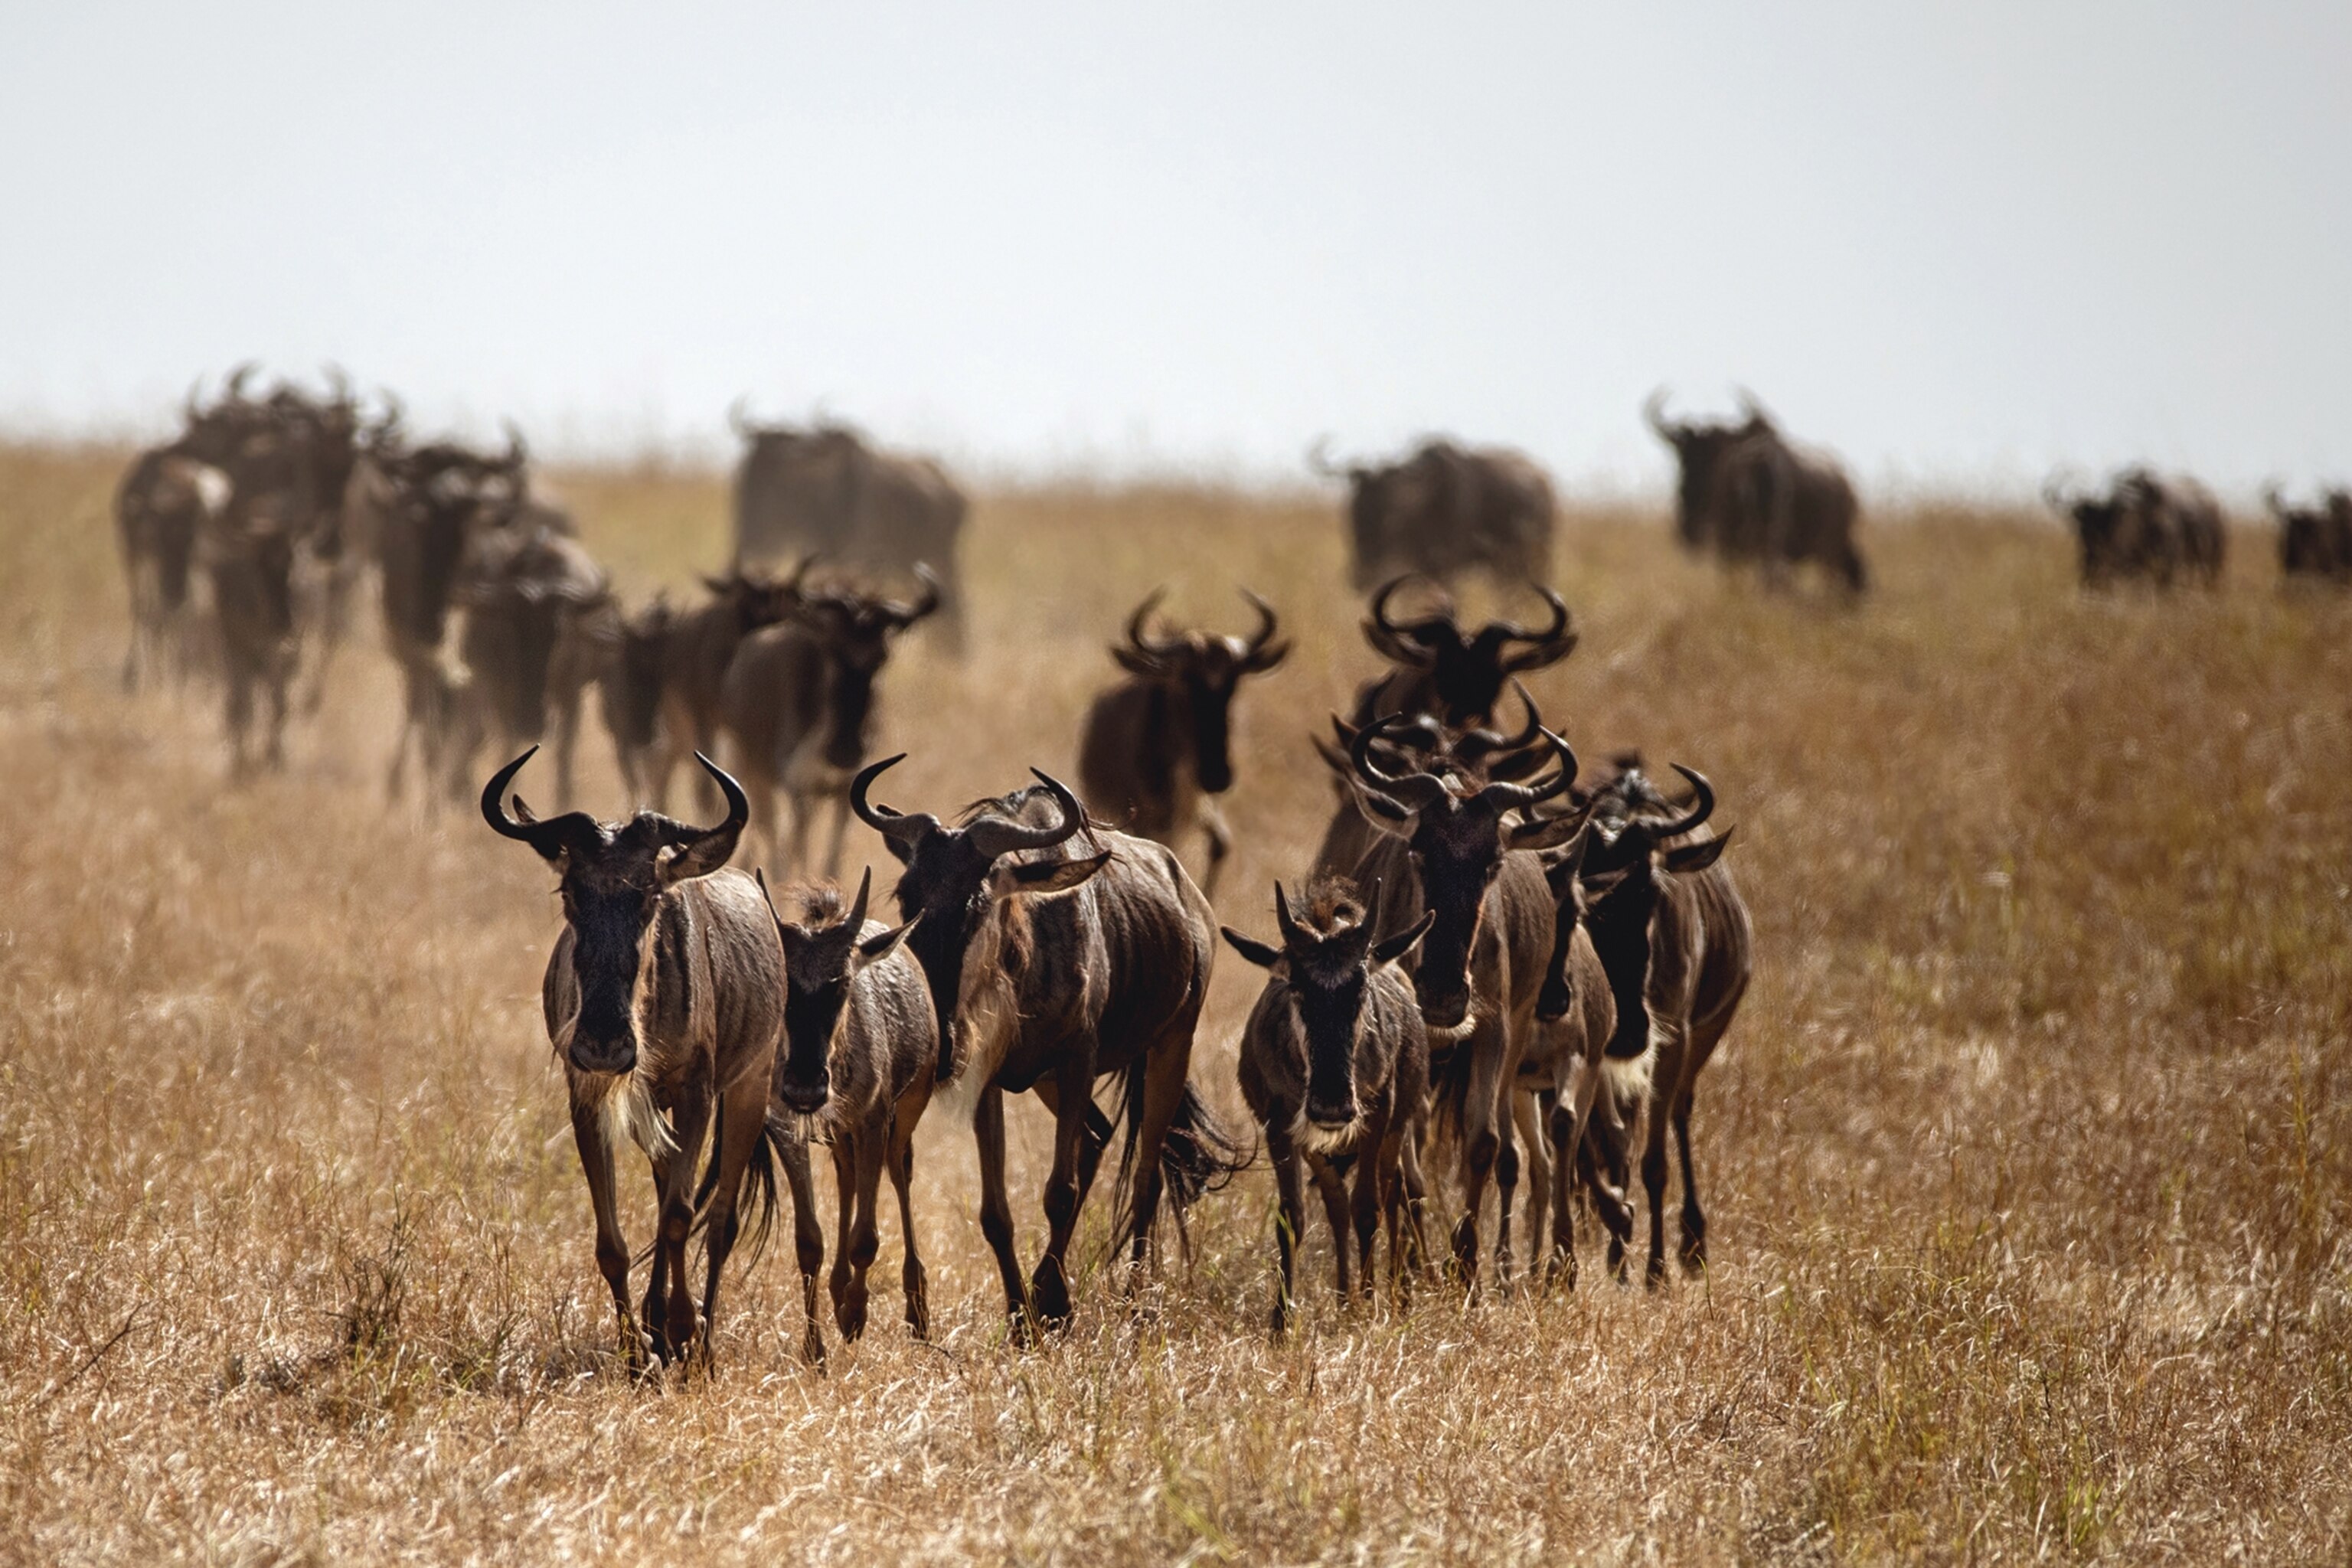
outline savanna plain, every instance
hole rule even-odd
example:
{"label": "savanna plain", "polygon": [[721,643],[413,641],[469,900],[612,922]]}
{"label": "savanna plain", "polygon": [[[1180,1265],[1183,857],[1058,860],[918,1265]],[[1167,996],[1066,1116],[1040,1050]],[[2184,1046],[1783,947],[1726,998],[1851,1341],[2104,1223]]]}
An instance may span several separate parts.
{"label": "savanna plain", "polygon": [[[1628,746],[1709,773],[1759,935],[1757,984],[1699,1089],[1694,1128],[1713,1263],[1654,1293],[1609,1280],[1588,1220],[1580,1287],[1342,1310],[1317,1221],[1297,1330],[1270,1340],[1272,1186],[1262,1168],[1203,1200],[1134,1302],[1108,1288],[1107,1190],[1088,1206],[1075,1327],[1032,1352],[1007,1343],[966,1130],[936,1112],[919,1138],[916,1213],[931,1270],[934,1342],[914,1343],[896,1318],[896,1215],[886,1203],[873,1330],[808,1370],[788,1241],[731,1283],[711,1376],[632,1383],[622,1369],[536,989],[561,919],[544,867],[472,813],[383,801],[395,693],[368,613],[283,773],[229,788],[210,692],[120,692],[126,618],[108,507],[121,452],[0,447],[0,1558],[12,1562],[918,1561],[2342,1562],[2352,1539],[2352,605],[2280,592],[2266,532],[2241,531],[2220,593],[2085,597],[2063,534],[2033,516],[1922,501],[1871,518],[1877,592],[1859,609],[1764,592],[1680,557],[1654,506],[1570,508],[1553,578],[1583,626],[1582,646],[1532,684],[1589,766]],[[885,678],[889,801],[935,811],[1073,765],[1077,720],[1124,613],[1159,583],[1181,617],[1244,627],[1240,583],[1276,601],[1297,648],[1240,698],[1223,921],[1270,935],[1272,879],[1304,868],[1333,798],[1306,737],[1372,670],[1326,498],[1073,487],[985,494],[966,538],[975,647],[960,665],[916,636]],[[586,541],[632,598],[724,559],[724,480],[653,466],[561,475]],[[1261,975],[1222,954],[1194,1071],[1235,1125],[1234,1040]],[[1016,1109],[1013,1191],[1025,1256],[1039,1243],[1045,1119]],[[582,804],[613,816],[624,805],[603,735],[588,733]],[[647,1184],[631,1175],[626,1219],[647,1235]]]}

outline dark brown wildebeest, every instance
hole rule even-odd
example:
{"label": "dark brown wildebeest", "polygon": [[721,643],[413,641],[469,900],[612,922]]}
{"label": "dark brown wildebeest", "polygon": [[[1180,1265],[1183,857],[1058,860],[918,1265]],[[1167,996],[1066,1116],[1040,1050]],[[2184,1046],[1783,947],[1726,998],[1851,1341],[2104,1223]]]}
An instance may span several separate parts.
{"label": "dark brown wildebeest", "polygon": [[2315,507],[2300,508],[2288,505],[2275,486],[2265,486],[2263,500],[2279,523],[2281,568],[2287,581],[2316,581],[2336,584],[2352,583],[2352,491],[2340,488],[2325,490]]}
{"label": "dark brown wildebeest", "polygon": [[[1687,1269],[1705,1266],[1706,1220],[1696,1185],[1688,1131],[1696,1081],[1731,1023],[1750,981],[1753,938],[1748,910],[1720,858],[1729,839],[1706,828],[1717,797],[1704,775],[1676,765],[1696,794],[1687,810],[1674,809],[1637,769],[1629,769],[1594,793],[1590,806],[1594,833],[1581,875],[1588,906],[1584,921],[1615,999],[1616,1019],[1606,1054],[1618,1091],[1641,1083],[1646,1108],[1642,1176],[1650,1208],[1649,1282],[1664,1279],[1663,1211],[1669,1124],[1677,1142],[1683,1178],[1680,1257]],[[1611,1231],[1610,1268],[1622,1272],[1632,1221],[1614,1194],[1624,1190],[1624,1129],[1613,1112],[1591,1122],[1603,1145],[1609,1180],[1593,1180],[1596,1206]]]}
{"label": "dark brown wildebeest", "polygon": [[1860,510],[1850,479],[1833,456],[1792,445],[1749,394],[1740,394],[1744,422],[1738,425],[1679,425],[1663,417],[1663,390],[1651,397],[1644,410],[1654,430],[1675,450],[1681,469],[1676,503],[1677,536],[1691,549],[1710,548],[1727,563],[1752,562],[1761,566],[1768,582],[1780,582],[1797,563],[1815,562],[1853,595],[1867,590],[1867,571],[1855,537]]}
{"label": "dark brown wildebeest", "polygon": [[[952,826],[928,815],[903,816],[868,800],[872,781],[902,759],[897,755],[866,766],[853,782],[850,803],[905,868],[894,891],[902,917],[920,920],[908,942],[924,969],[940,1026],[940,1083],[963,1079],[977,1096],[974,1121],[982,1182],[981,1226],[998,1263],[1015,1335],[1066,1321],[1071,1310],[1065,1258],[1108,1132],[1091,1096],[1098,1077],[1115,1078],[1127,1126],[1121,1185],[1131,1194],[1126,1227],[1134,1284],[1147,1256],[1164,1188],[1179,1212],[1244,1163],[1188,1077],[1194,1032],[1206,994],[1216,940],[1211,910],[1171,851],[1154,843],[1087,826],[1083,806],[1066,786],[1039,773],[1039,786],[975,805]],[[1004,1183],[1004,1094],[1034,1089],[1056,1118],[1055,1151],[1044,1195],[1050,1237],[1032,1279],[1023,1280]]]}
{"label": "dark brown wildebeest", "polygon": [[702,579],[711,597],[702,605],[677,615],[666,639],[652,742],[637,769],[646,796],[656,810],[666,807],[670,778],[677,763],[692,751],[716,752],[721,729],[724,682],[745,639],[759,629],[782,622],[803,596],[803,583],[814,558],[808,555],[782,581],[736,569],[724,576]]}
{"label": "dark brown wildebeest", "polygon": [[829,1284],[836,1322],[845,1339],[855,1342],[865,1331],[868,1300],[866,1275],[879,1248],[876,1213],[881,1174],[887,1168],[898,1197],[905,1254],[902,1278],[907,1321],[917,1339],[929,1337],[926,1276],[916,1240],[910,1194],[914,1131],[929,1100],[937,1058],[936,1022],[921,968],[901,946],[912,922],[893,928],[866,919],[872,875],[867,872],[845,917],[832,887],[804,892],[796,924],[771,907],[785,959],[784,1037],[774,1072],[769,1113],[803,1142],[831,1142],[838,1198],[835,1259]]}
{"label": "dark brown wildebeest", "polygon": [[121,676],[125,690],[135,690],[167,658],[178,673],[185,674],[188,658],[185,621],[194,574],[198,541],[208,524],[226,510],[231,482],[220,468],[193,457],[178,442],[141,452],[119,484],[114,503],[118,542],[129,586],[132,630]]}
{"label": "dark brown wildebeest", "polygon": [[2160,584],[2168,584],[2174,569],[2209,588],[2218,586],[2225,561],[2226,530],[2218,500],[2204,486],[2190,478],[2160,476],[2143,466],[2126,469],[2116,480],[2114,496],[2119,509],[2118,531],[2125,538],[2142,537],[2158,553]]}
{"label": "dark brown wildebeest", "polygon": [[472,744],[478,734],[497,737],[506,745],[534,745],[548,736],[556,751],[558,794],[567,805],[572,795],[574,747],[584,689],[604,666],[618,632],[607,576],[577,542],[548,528],[503,527],[473,538],[461,568],[457,596],[465,614],[457,646],[464,671],[463,698],[469,712],[453,749],[452,766],[460,771],[470,768]]}
{"label": "dark brown wildebeest", "polygon": [[908,573],[919,563],[928,564],[942,584],[940,623],[951,649],[961,652],[966,638],[966,602],[961,576],[959,544],[968,509],[966,499],[938,463],[927,458],[879,451],[855,431],[842,426],[759,426],[746,421],[740,403],[730,413],[730,425],[748,447],[735,476],[734,508],[737,569],[818,552],[838,563],[885,573]]}
{"label": "dark brown wildebeest", "polygon": [[1088,710],[1080,731],[1080,784],[1097,819],[1172,847],[1179,832],[1197,823],[1208,838],[1208,861],[1200,886],[1212,900],[1233,837],[1214,801],[1233,784],[1230,737],[1231,704],[1242,678],[1274,669],[1288,653],[1288,643],[1276,641],[1277,616],[1267,602],[1244,588],[1261,622],[1251,637],[1213,637],[1198,629],[1171,636],[1154,634],[1147,625],[1162,595],[1157,590],[1144,600],[1127,622],[1124,642],[1112,645],[1111,656],[1130,677],[1098,694]]}
{"label": "dark brown wildebeest", "polygon": [[1532,582],[1549,574],[1557,511],[1551,483],[1541,468],[1523,454],[1505,448],[1466,448],[1448,439],[1435,437],[1392,464],[1334,466],[1326,460],[1319,444],[1309,461],[1318,474],[1348,479],[1352,582],[1359,591],[1400,572],[1445,578],[1482,567],[1502,583]]}
{"label": "dark brown wildebeest", "polygon": [[627,797],[639,803],[650,799],[647,762],[656,742],[663,679],[678,616],[664,596],[658,595],[635,613],[620,616],[615,637],[598,681],[600,709],[614,743],[617,763]]}
{"label": "dark brown wildebeest", "polygon": [[[940,589],[926,566],[917,566],[920,595],[911,602],[838,585],[799,595],[790,603],[787,618],[745,637],[727,671],[720,691],[720,721],[755,805],[755,822],[771,836],[772,857],[800,871],[809,868],[808,837],[822,803],[830,799],[835,810],[823,874],[838,876],[848,815],[846,790],[851,778],[869,757],[878,680],[897,637],[940,607]],[[780,784],[789,798],[791,823],[789,847],[777,826],[774,796]]]}
{"label": "dark brown wildebeest", "polygon": [[[1351,1205],[1363,1298],[1373,1292],[1375,1233],[1386,1216],[1391,1282],[1401,1294],[1422,1266],[1421,1184],[1413,1132],[1425,1103],[1428,1074],[1427,1035],[1399,960],[1428,931],[1435,912],[1383,942],[1373,942],[1369,910],[1345,884],[1319,884],[1298,911],[1275,884],[1278,948],[1223,926],[1223,936],[1244,959],[1270,973],[1244,1028],[1237,1068],[1242,1095],[1262,1127],[1277,1183],[1279,1283],[1271,1316],[1275,1333],[1286,1330],[1295,1301],[1295,1250],[1306,1235],[1300,1160],[1320,1190],[1335,1253],[1338,1295],[1343,1302],[1354,1299],[1348,1245]],[[1349,1163],[1357,1172],[1352,1205],[1343,1182]]]}
{"label": "dark brown wildebeest", "polygon": [[[667,1363],[690,1353],[709,1362],[721,1271],[739,1236],[739,1197],[753,1181],[753,1248],[763,1237],[775,1200],[773,1166],[781,1156],[795,1197],[805,1300],[812,1303],[822,1247],[804,1142],[768,1135],[767,1110],[788,992],[783,955],[766,901],[750,877],[724,868],[748,816],[748,802],[730,778],[702,759],[729,802],[726,818],[703,829],[641,810],[625,823],[605,824],[577,811],[538,821],[518,797],[509,815],[505,791],[532,752],[527,752],[496,773],[481,795],[482,816],[499,835],[526,843],[559,871],[565,924],[548,962],[541,989],[545,1028],[566,1074],[572,1126],[595,1215],[597,1263],[611,1292],[629,1366],[642,1372],[649,1351]],[[641,1319],[629,1300],[631,1257],[616,1208],[615,1158],[623,1137],[636,1142],[651,1160],[660,1217]],[[708,1131],[712,1147],[703,1214],[709,1263],[698,1311],[687,1279],[687,1245],[697,1226],[697,1171]],[[823,1342],[812,1310],[803,1351],[821,1360]]]}
{"label": "dark brown wildebeest", "polygon": [[1392,933],[1410,928],[1426,910],[1435,916],[1412,967],[1414,995],[1432,1038],[1432,1107],[1458,1131],[1465,1210],[1453,1236],[1457,1271],[1467,1288],[1476,1289],[1480,1209],[1490,1177],[1500,1188],[1497,1274],[1509,1275],[1511,1212],[1517,1180],[1517,1156],[1504,1158],[1510,1142],[1513,1088],[1535,1027],[1534,1011],[1552,948],[1554,904],[1535,846],[1555,842],[1559,829],[1548,820],[1508,825],[1505,816],[1565,793],[1573,784],[1577,759],[1566,742],[1547,730],[1541,734],[1559,762],[1555,774],[1527,785],[1414,768],[1391,774],[1375,760],[1374,744],[1402,721],[1392,715],[1358,731],[1349,750],[1360,800],[1383,834],[1354,871],[1357,885],[1377,889],[1375,931]]}
{"label": "dark brown wildebeest", "polygon": [[1484,723],[1492,714],[1510,677],[1555,665],[1574,650],[1580,637],[1563,600],[1546,585],[1535,584],[1550,615],[1548,626],[1533,630],[1506,620],[1491,621],[1473,633],[1459,625],[1452,601],[1442,594],[1427,613],[1406,622],[1392,621],[1388,611],[1394,595],[1410,577],[1395,577],[1373,595],[1361,631],[1372,648],[1399,667],[1360,688],[1351,719],[1359,726],[1392,713],[1432,715],[1444,724],[1459,728]]}
{"label": "dark brown wildebeest", "polygon": [[210,584],[225,692],[225,724],[233,776],[243,778],[253,767],[250,748],[257,692],[267,705],[262,748],[262,763],[272,769],[282,767],[289,688],[295,669],[297,651],[292,576],[297,541],[281,520],[266,512],[241,512],[233,506],[225,516],[207,518],[197,542],[197,552]]}
{"label": "dark brown wildebeest", "polygon": [[[1486,782],[1519,782],[1555,760],[1543,737],[1541,714],[1523,685],[1512,679],[1525,713],[1524,727],[1511,737],[1488,728],[1450,729],[1427,714],[1405,718],[1370,742],[1375,758],[1392,772],[1397,765]],[[1347,878],[1381,835],[1357,804],[1354,769],[1349,752],[1360,728],[1333,716],[1331,721],[1338,744],[1310,737],[1340,796],[1311,866],[1318,878]]]}

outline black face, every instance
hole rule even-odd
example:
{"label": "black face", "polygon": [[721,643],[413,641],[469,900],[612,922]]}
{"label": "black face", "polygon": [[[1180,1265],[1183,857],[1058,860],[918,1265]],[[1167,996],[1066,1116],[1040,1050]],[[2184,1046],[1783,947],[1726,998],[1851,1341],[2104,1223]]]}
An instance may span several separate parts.
{"label": "black face", "polygon": [[2086,575],[2095,575],[2114,566],[2122,507],[2115,500],[2085,500],[2074,504],[2072,510],[2082,554],[2083,570]]}
{"label": "black face", "polygon": [[565,857],[561,896],[573,934],[572,965],[582,1004],[567,1053],[572,1066],[586,1072],[622,1073],[635,1068],[639,1046],[635,1000],[644,942],[662,892],[655,864],[660,847],[647,814],[642,814],[616,833],[600,827],[601,845],[579,844]]}
{"label": "black face", "polygon": [[1288,984],[1307,1048],[1308,1076],[1306,1113],[1310,1124],[1334,1130],[1350,1125],[1360,1113],[1354,1084],[1356,1040],[1365,997],[1370,932],[1360,925],[1320,941],[1297,940],[1286,950]]}
{"label": "black face", "polygon": [[1437,802],[1417,811],[1409,845],[1426,909],[1435,916],[1413,976],[1416,996],[1425,1021],[1438,1029],[1457,1027],[1468,1016],[1471,995],[1470,966],[1486,896],[1500,868],[1504,852],[1501,812],[1475,797]]}
{"label": "black face", "polygon": [[1564,1017],[1577,1002],[1569,974],[1569,958],[1576,933],[1583,925],[1584,913],[1580,856],[1574,860],[1560,860],[1546,865],[1546,876],[1555,905],[1554,941],[1535,1011],[1539,1021],[1550,1022]]}
{"label": "black face", "polygon": [[[1583,923],[1606,973],[1616,1009],[1616,1025],[1607,1054],[1621,1058],[1638,1057],[1647,1045],[1648,1023],[1645,992],[1652,949],[1652,923],[1659,892],[1646,839],[1623,870],[1611,874],[1604,889],[1588,899]],[[1621,835],[1620,841],[1643,838],[1639,829]]]}
{"label": "black face", "polygon": [[826,727],[823,751],[827,763],[837,768],[856,768],[865,761],[877,679],[890,653],[890,639],[898,627],[886,616],[861,605],[857,613],[827,617],[832,626],[824,636],[826,662]]}
{"label": "black face", "polygon": [[941,826],[915,840],[911,854],[896,839],[886,840],[906,867],[894,889],[901,921],[920,920],[907,942],[923,969],[941,1033],[940,1079],[952,1076],[959,1045],[957,1015],[965,951],[990,903],[988,883],[993,859],[974,849],[964,832]]}
{"label": "black face", "polygon": [[776,1068],[776,1092],[793,1110],[811,1115],[823,1109],[830,1097],[830,1053],[834,1035],[849,995],[852,957],[858,932],[849,919],[813,931],[780,924],[786,965],[785,1054]]}
{"label": "black face", "polygon": [[1182,684],[1192,729],[1192,740],[1197,781],[1205,794],[1221,794],[1232,787],[1233,771],[1230,752],[1230,709],[1242,672],[1231,658],[1205,658],[1192,663],[1183,673]]}
{"label": "black face", "polygon": [[1676,452],[1680,471],[1677,491],[1676,522],[1678,535],[1684,543],[1695,545],[1700,542],[1702,522],[1714,489],[1717,470],[1725,451],[1756,428],[1752,426],[1690,425],[1677,426],[1667,438]]}

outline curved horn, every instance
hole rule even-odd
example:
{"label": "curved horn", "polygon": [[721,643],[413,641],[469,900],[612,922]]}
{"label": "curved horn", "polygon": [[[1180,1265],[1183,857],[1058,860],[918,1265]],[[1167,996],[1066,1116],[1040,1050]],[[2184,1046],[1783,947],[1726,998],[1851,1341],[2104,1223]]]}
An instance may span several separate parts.
{"label": "curved horn", "polygon": [[935,612],[942,602],[942,587],[927,563],[917,562],[911,570],[919,585],[919,597],[911,604],[896,600],[882,600],[879,607],[902,629]]}
{"label": "curved horn", "polygon": [[870,866],[864,870],[858,889],[847,919],[847,926],[853,940],[862,934],[870,896],[872,874]]}
{"label": "curved horn", "polygon": [[1479,799],[1486,805],[1499,811],[1535,804],[1562,795],[1573,783],[1580,765],[1573,750],[1564,739],[1548,730],[1539,731],[1543,738],[1554,750],[1559,761],[1559,771],[1550,778],[1528,785],[1507,783],[1492,783],[1480,791]]}
{"label": "curved horn", "polygon": [[1243,646],[1241,661],[1244,668],[1263,670],[1271,668],[1286,657],[1289,647],[1287,642],[1276,644],[1274,640],[1278,628],[1278,616],[1272,605],[1250,588],[1244,586],[1240,590],[1242,596],[1255,609],[1260,620],[1260,626]]}
{"label": "curved horn", "polygon": [[1541,632],[1530,633],[1512,623],[1495,623],[1496,627],[1507,640],[1528,644],[1523,651],[1507,656],[1500,661],[1503,670],[1514,672],[1543,668],[1559,661],[1573,651],[1580,638],[1564,601],[1550,588],[1538,584],[1537,590],[1551,610],[1551,624]]}
{"label": "curved horn", "polygon": [[1707,779],[1698,772],[1678,763],[1672,765],[1691,784],[1695,793],[1694,805],[1686,815],[1671,822],[1657,825],[1649,830],[1654,840],[1661,841],[1692,831],[1708,819],[1716,806],[1716,795]]}
{"label": "curved horn", "polygon": [[869,800],[870,784],[883,773],[906,759],[903,752],[867,765],[854,777],[848,795],[853,813],[894,846],[908,847],[939,826],[937,819],[924,813],[909,816]]}
{"label": "curved horn", "polygon": [[1328,456],[1332,437],[1327,433],[1318,437],[1307,454],[1307,462],[1311,471],[1326,479],[1349,479],[1352,477],[1350,470],[1344,466],[1334,464]]}
{"label": "curved horn", "polygon": [[1373,789],[1417,811],[1448,797],[1444,783],[1435,775],[1423,771],[1393,775],[1382,772],[1372,758],[1371,746],[1402,718],[1393,713],[1359,730],[1349,742],[1349,755],[1358,778]]}
{"label": "curved horn", "polygon": [[2068,499],[2059,476],[2053,475],[2043,482],[2041,493],[2045,505],[2053,511],[2067,516],[2072,510],[2072,504]]}
{"label": "curved horn", "polygon": [[2275,481],[2268,481],[2262,487],[2261,497],[2265,506],[2275,517],[2285,518],[2288,510],[2279,487]]}
{"label": "curved horn", "polygon": [[685,880],[715,872],[730,859],[751,816],[749,797],[736,780],[698,750],[694,757],[723,794],[728,816],[717,826],[704,829],[682,823],[665,823],[662,841],[677,847],[677,853],[660,867],[662,878],[667,882]]}
{"label": "curved horn", "polygon": [[1033,768],[1032,773],[1055,799],[1062,817],[1057,824],[1045,827],[1033,827],[998,816],[984,817],[967,829],[967,838],[974,849],[990,858],[1022,850],[1049,847],[1063,843],[1074,836],[1085,825],[1085,808],[1074,793],[1055,778]]}
{"label": "curved horn", "polygon": [[1654,433],[1671,443],[1681,432],[1681,426],[1665,419],[1664,412],[1668,390],[1662,385],[1654,390],[1643,403],[1642,409],[1645,419]]}
{"label": "curved horn", "polygon": [[748,419],[748,395],[740,395],[728,405],[727,418],[730,427],[740,439],[749,440],[756,436],[756,427]]}
{"label": "curved horn", "polygon": [[257,368],[257,362],[248,360],[241,363],[233,369],[224,386],[224,402],[241,402],[245,400],[245,385]]}
{"label": "curved horn", "polygon": [[527,444],[520,430],[511,420],[501,422],[507,439],[507,453],[502,464],[509,472],[520,473],[529,462],[529,451]]}
{"label": "curved horn", "polygon": [[1284,948],[1294,951],[1310,943],[1297,924],[1282,885],[1278,879],[1274,883],[1276,916]]}
{"label": "curved horn", "polygon": [[534,744],[493,774],[482,792],[479,807],[488,825],[503,837],[526,843],[544,858],[552,858],[565,850],[582,830],[595,831],[594,821],[580,812],[567,813],[547,821],[534,820],[518,800],[522,815],[519,817],[509,813],[506,805],[507,793],[514,778],[540,748]]}
{"label": "curved horn", "polygon": [[1183,650],[1182,640],[1156,640],[1147,636],[1146,624],[1164,596],[1165,587],[1154,589],[1136,608],[1126,623],[1123,635],[1131,647],[1156,661],[1164,660]]}
{"label": "curved horn", "polygon": [[1420,574],[1409,572],[1391,579],[1375,591],[1363,628],[1368,640],[1380,653],[1398,663],[1428,668],[1435,659],[1432,646],[1440,631],[1451,632],[1458,640],[1460,634],[1453,620],[1451,599],[1444,599],[1444,608],[1440,613],[1402,625],[1388,618],[1388,605],[1397,590]]}

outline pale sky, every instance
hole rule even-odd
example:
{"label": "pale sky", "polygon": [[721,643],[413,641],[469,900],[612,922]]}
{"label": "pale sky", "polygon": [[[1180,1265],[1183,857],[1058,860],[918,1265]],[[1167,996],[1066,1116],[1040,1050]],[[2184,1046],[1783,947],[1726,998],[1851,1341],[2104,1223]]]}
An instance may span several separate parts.
{"label": "pale sky", "polygon": [[1437,429],[1525,446],[1575,484],[1662,485],[1667,468],[1636,406],[1660,383],[1686,408],[1724,407],[1742,384],[1873,482],[2023,486],[2061,460],[2090,469],[2145,456],[2234,487],[2352,472],[2352,5],[1729,4],[1406,7],[1382,5],[642,6],[42,5],[14,0],[0,18],[0,431],[75,434],[161,430],[187,384],[248,356],[298,373],[331,362],[405,395],[415,425],[483,430],[510,414],[547,448],[582,455],[661,445],[720,455],[731,397],[779,416],[818,408],[995,470],[1191,468],[1279,479],[1319,434],[1355,454]]}

